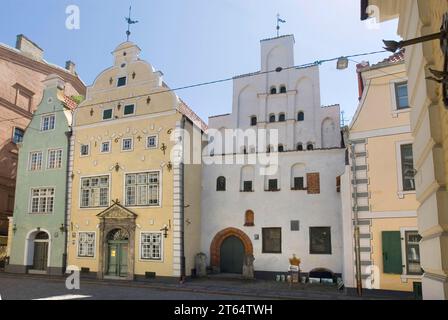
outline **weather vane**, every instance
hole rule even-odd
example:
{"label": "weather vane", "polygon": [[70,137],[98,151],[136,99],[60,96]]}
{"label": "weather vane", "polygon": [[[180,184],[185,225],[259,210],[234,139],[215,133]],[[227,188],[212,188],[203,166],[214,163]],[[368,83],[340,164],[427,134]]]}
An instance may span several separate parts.
{"label": "weather vane", "polygon": [[129,41],[129,38],[131,34],[130,29],[131,24],[135,24],[139,22],[140,21],[134,20],[132,20],[131,17],[131,12],[132,8],[130,5],[129,10],[129,17],[125,17],[125,19],[127,22],[128,26],[128,30],[126,32],[127,37],[127,41]]}
{"label": "weather vane", "polygon": [[286,23],[286,20],[284,20],[280,18],[280,14],[277,14],[277,28],[276,26],[277,32],[277,37],[279,37],[280,25],[280,23]]}

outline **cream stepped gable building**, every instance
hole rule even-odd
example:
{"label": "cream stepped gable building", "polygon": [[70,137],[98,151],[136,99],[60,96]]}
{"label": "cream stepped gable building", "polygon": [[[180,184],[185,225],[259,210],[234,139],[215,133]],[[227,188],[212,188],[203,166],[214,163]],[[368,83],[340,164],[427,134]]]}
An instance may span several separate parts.
{"label": "cream stepped gable building", "polygon": [[264,129],[278,130],[278,143],[269,145],[261,143],[241,145],[232,150],[219,148],[215,135],[210,132],[209,156],[204,158],[205,162],[220,161],[235,154],[247,160],[247,156],[264,157],[272,159],[278,156],[278,170],[273,175],[262,175],[259,170],[267,166],[262,160],[250,165],[248,161],[243,164],[207,164],[203,165],[202,192],[202,250],[209,258],[211,268],[216,272],[231,273],[242,273],[244,256],[254,254],[255,276],[272,278],[276,274],[285,273],[289,267],[289,260],[294,254],[301,259],[301,268],[304,273],[317,268],[325,268],[339,275],[342,271],[341,202],[337,187],[338,177],[344,173],[344,161],[345,149],[341,148],[340,109],[338,105],[322,107],[320,101],[319,69],[317,65],[305,68],[294,68],[294,36],[287,35],[261,41],[261,71],[235,77],[233,83],[233,106],[231,114],[209,117],[209,127],[219,132],[238,129],[260,132]]}
{"label": "cream stepped gable building", "polygon": [[[373,289],[421,292],[421,271],[417,214],[418,203],[416,199],[413,157],[413,138],[411,134],[410,119],[411,108],[408,97],[408,80],[404,60],[404,53],[400,52],[375,65],[364,63],[358,65],[360,96],[360,103],[349,128],[348,138],[349,142],[350,163],[342,180],[343,211],[344,221],[344,248],[345,254],[344,273],[345,287],[356,288],[356,261],[361,269],[362,288]],[[356,225],[359,225],[359,246],[360,258],[356,257],[354,234]]]}
{"label": "cream stepped gable building", "polygon": [[180,140],[188,144],[188,136],[184,138],[182,128],[192,137],[194,131],[201,140],[201,131],[206,129],[205,125],[163,82],[161,72],[157,71],[148,63],[139,59],[140,48],[130,42],[125,42],[116,48],[113,54],[115,60],[113,66],[102,72],[87,91],[87,98],[75,112],[72,145],[72,184],[68,207],[69,232],[68,241],[69,265],[80,267],[83,273],[92,273],[99,278],[107,277],[132,279],[137,278],[172,277],[189,276],[194,266],[194,258],[200,249],[200,185],[201,165],[185,165],[172,160],[171,153]]}

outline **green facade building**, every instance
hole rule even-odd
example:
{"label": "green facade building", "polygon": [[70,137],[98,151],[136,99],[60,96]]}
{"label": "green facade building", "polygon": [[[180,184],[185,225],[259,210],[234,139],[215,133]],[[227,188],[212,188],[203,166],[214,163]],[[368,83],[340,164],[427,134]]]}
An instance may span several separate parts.
{"label": "green facade building", "polygon": [[60,274],[64,272],[66,257],[66,207],[68,190],[69,168],[69,151],[71,131],[72,111],[77,105],[64,94],[64,81],[56,75],[49,75],[45,81],[45,88],[42,99],[25,133],[23,141],[19,148],[19,153],[16,192],[12,228],[10,256],[6,271],[14,273],[29,273]]}

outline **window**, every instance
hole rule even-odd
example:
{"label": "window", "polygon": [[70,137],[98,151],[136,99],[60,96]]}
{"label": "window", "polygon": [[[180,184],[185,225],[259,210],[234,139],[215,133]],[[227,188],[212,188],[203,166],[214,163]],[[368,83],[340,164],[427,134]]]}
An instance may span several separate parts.
{"label": "window", "polygon": [[31,191],[31,208],[30,212],[34,214],[44,214],[53,213],[54,205],[54,192],[55,194],[54,188],[32,188]]}
{"label": "window", "polygon": [[263,228],[262,231],[262,253],[281,253],[281,228]]}
{"label": "window", "polygon": [[53,114],[51,115],[42,116],[41,121],[41,131],[47,131],[55,129],[55,115]]}
{"label": "window", "polygon": [[285,115],[286,114],[282,113],[279,115],[279,122],[285,122],[286,118],[285,119]]}
{"label": "window", "polygon": [[403,82],[401,83],[396,83],[395,85],[396,105],[398,110],[409,108],[408,95],[408,86],[407,82]]}
{"label": "window", "polygon": [[299,112],[298,115],[297,120],[300,121],[304,121],[304,112]]}
{"label": "window", "polygon": [[286,93],[287,92],[286,87],[287,86],[282,85],[280,88],[280,93]]}
{"label": "window", "polygon": [[154,136],[148,136],[147,139],[147,147],[148,149],[152,149],[157,148],[158,143],[158,139],[156,135],[152,135]]}
{"label": "window", "polygon": [[252,181],[244,181],[243,184],[243,191],[246,192],[251,192],[253,191],[252,186]]}
{"label": "window", "polygon": [[109,204],[109,176],[97,176],[95,177],[87,177],[81,179],[81,208],[107,207]]}
{"label": "window", "polygon": [[341,191],[341,176],[337,176],[339,177],[336,177],[336,190],[339,194]]}
{"label": "window", "polygon": [[78,257],[94,257],[95,249],[95,232],[79,232],[78,247]]}
{"label": "window", "polygon": [[250,121],[251,125],[252,126],[256,126],[257,124],[257,118],[256,116],[252,116]]}
{"label": "window", "polygon": [[124,138],[122,141],[122,151],[131,151],[133,147],[133,139],[131,138]]}
{"label": "window", "polygon": [[217,183],[216,190],[219,191],[226,191],[226,178],[222,176],[221,176],[217,178]]}
{"label": "window", "polygon": [[297,151],[303,151],[303,147],[302,143],[298,143],[297,146]]}
{"label": "window", "polygon": [[421,275],[422,271],[420,263],[420,251],[419,244],[421,237],[417,231],[405,231],[406,251],[406,273],[410,275]]}
{"label": "window", "polygon": [[125,77],[120,77],[119,79],[118,77],[117,83],[117,87],[121,87],[126,85],[127,81],[127,78]]}
{"label": "window", "polygon": [[17,144],[23,141],[24,134],[24,130],[23,130],[19,128],[14,128],[13,141],[13,143]]}
{"label": "window", "polygon": [[277,92],[277,91],[276,87],[271,87],[270,92],[270,94],[276,94]]}
{"label": "window", "polygon": [[29,162],[30,160],[29,166],[29,170],[32,171],[38,171],[42,169],[42,152],[40,151],[36,151],[38,152],[31,152],[30,155]]}
{"label": "window", "polygon": [[271,114],[269,117],[269,122],[272,123],[276,121],[276,118],[274,114]]}
{"label": "window", "polygon": [[268,182],[268,191],[276,191],[280,190],[278,188],[278,180],[276,179],[269,179]]}
{"label": "window", "polygon": [[80,155],[83,156],[88,156],[89,154],[89,149],[90,149],[88,144],[82,144],[80,150]]}
{"label": "window", "polygon": [[294,177],[294,190],[305,190],[304,181],[304,177]]}
{"label": "window", "polygon": [[284,146],[282,145],[278,145],[278,152],[284,152],[285,150],[284,151]]}
{"label": "window", "polygon": [[162,260],[162,233],[141,233],[141,259],[146,260]]}
{"label": "window", "polygon": [[313,144],[312,143],[308,143],[310,144],[307,144],[307,149],[308,151],[312,151],[314,148]]}
{"label": "window", "polygon": [[135,112],[135,107],[132,103],[131,105],[126,105],[124,108],[124,113],[125,117],[127,115],[133,115]]}
{"label": "window", "polygon": [[332,254],[331,245],[331,227],[310,227],[310,254]]}
{"label": "window", "polygon": [[59,149],[55,150],[50,150],[48,151],[47,168],[50,169],[57,169],[62,167],[62,157],[63,151],[62,149]]}
{"label": "window", "polygon": [[245,221],[244,226],[250,227],[254,226],[254,212],[251,210],[247,210],[245,213]]}
{"label": "window", "polygon": [[108,153],[112,150],[111,149],[110,141],[104,141],[106,142],[102,142],[101,145],[100,152],[103,153]]}
{"label": "window", "polygon": [[269,145],[267,148],[267,153],[273,152],[274,150],[274,149],[272,145]]}
{"label": "window", "polygon": [[404,144],[400,146],[401,156],[401,163],[402,177],[403,191],[414,191],[415,189],[414,173],[415,173],[413,162],[413,155],[412,144]]}
{"label": "window", "polygon": [[112,119],[113,113],[113,109],[105,109],[107,110],[103,110],[103,120],[108,120]]}
{"label": "window", "polygon": [[143,173],[131,174],[127,174],[125,178],[126,186],[125,188],[126,192],[126,206],[155,206],[159,205],[159,195],[160,185],[159,172],[145,172]]}
{"label": "window", "polygon": [[300,224],[299,220],[293,220],[291,221],[290,222],[290,227],[291,231],[300,231]]}

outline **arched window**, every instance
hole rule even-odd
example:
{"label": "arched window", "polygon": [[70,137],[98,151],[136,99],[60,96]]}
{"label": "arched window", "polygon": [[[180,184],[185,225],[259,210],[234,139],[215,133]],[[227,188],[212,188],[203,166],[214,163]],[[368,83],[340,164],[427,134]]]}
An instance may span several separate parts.
{"label": "arched window", "polygon": [[276,94],[277,92],[277,90],[275,86],[273,86],[272,88],[271,86],[270,93],[271,94]]}
{"label": "arched window", "polygon": [[300,121],[304,121],[304,112],[299,112],[298,115],[297,120]]}
{"label": "arched window", "polygon": [[219,191],[226,191],[226,178],[222,176],[221,176],[217,178],[217,183],[216,190]]}
{"label": "arched window", "polygon": [[303,144],[302,143],[298,143],[297,146],[297,151],[303,151]]}
{"label": "arched window", "polygon": [[49,238],[48,234],[45,232],[40,232],[36,234],[35,239],[38,240],[48,240]]}
{"label": "arched window", "polygon": [[276,119],[275,114],[271,114],[269,117],[269,122],[272,123],[276,121]]}
{"label": "arched window", "polygon": [[280,88],[280,93],[286,93],[286,86],[284,85],[283,84]]}
{"label": "arched window", "polygon": [[251,125],[252,126],[256,126],[257,124],[257,118],[256,116],[252,116],[250,121]]}
{"label": "arched window", "polygon": [[251,210],[247,210],[245,213],[245,221],[244,226],[250,227],[254,226],[254,212]]}
{"label": "arched window", "polygon": [[281,122],[284,122],[285,120],[285,114],[284,113],[280,113],[279,116],[279,120],[277,121]]}
{"label": "arched window", "polygon": [[308,143],[307,146],[307,150],[313,150],[314,148],[314,147],[312,143]]}
{"label": "arched window", "polygon": [[280,144],[279,146],[278,144],[278,152],[284,152],[284,146]]}

